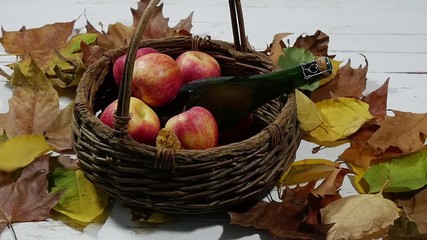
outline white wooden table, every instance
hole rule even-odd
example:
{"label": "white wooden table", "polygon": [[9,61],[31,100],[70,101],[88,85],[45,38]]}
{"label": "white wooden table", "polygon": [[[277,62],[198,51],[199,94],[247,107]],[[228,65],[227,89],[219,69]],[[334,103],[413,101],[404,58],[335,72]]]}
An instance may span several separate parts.
{"label": "white wooden table", "polygon": [[[310,1],[290,0],[242,0],[247,34],[252,45],[262,51],[271,41],[274,35],[279,32],[292,32],[291,42],[302,33],[313,34],[318,28],[330,36],[329,53],[337,55],[336,59],[346,61],[350,58],[354,68],[365,62],[361,54],[365,55],[369,62],[367,92],[375,90],[390,76],[388,104],[388,108],[404,111],[423,113],[427,112],[427,29],[426,25],[427,19],[427,1],[421,0],[339,0],[314,0]],[[167,239],[271,239],[267,233],[228,224],[226,215],[219,214],[206,217],[188,217],[178,218],[175,222],[158,226],[143,226],[131,222],[129,212],[118,205],[114,205],[105,224],[92,224],[82,230],[73,229],[59,221],[49,220],[44,222],[14,224],[18,239],[80,240],[93,239],[111,240],[116,239],[154,239],[158,240]],[[110,23],[121,22],[129,25],[131,21],[130,7],[135,8],[137,0],[14,0],[0,0],[0,25],[7,31],[18,30],[23,24],[28,28],[39,27],[48,23],[69,21],[78,18],[75,27],[83,29],[85,24],[84,13],[94,25],[101,21],[105,26]],[[228,2],[224,0],[201,1],[197,0],[164,0],[164,15],[170,18],[170,25],[174,25],[179,19],[186,17],[192,10],[194,12],[192,33],[200,35],[209,34],[212,38],[232,41],[231,27],[228,12]],[[297,153],[297,160],[308,158],[323,158],[335,160],[346,146],[323,150],[313,156],[311,149],[316,146],[303,141]],[[0,112],[7,112],[8,108],[7,100],[12,96],[6,80],[0,77]],[[341,191],[343,195],[356,194],[347,178]],[[0,57],[0,64],[4,65],[13,61],[13,58]],[[6,230],[0,239],[12,239],[10,231]],[[4,51],[0,47],[0,55]]]}

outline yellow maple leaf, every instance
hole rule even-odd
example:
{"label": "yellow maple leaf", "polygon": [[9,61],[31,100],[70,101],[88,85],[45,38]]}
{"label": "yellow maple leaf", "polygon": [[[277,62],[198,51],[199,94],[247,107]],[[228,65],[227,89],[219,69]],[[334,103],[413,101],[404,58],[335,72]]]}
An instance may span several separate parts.
{"label": "yellow maple leaf", "polygon": [[300,91],[296,90],[297,112],[299,122],[300,121],[302,129],[310,135],[320,141],[332,142],[343,139],[357,131],[361,126],[373,117],[369,111],[369,105],[356,98],[350,98],[340,97],[332,99],[329,99],[316,103],[312,101]]}
{"label": "yellow maple leaf", "polygon": [[46,153],[52,149],[48,144],[45,139],[42,135],[21,135],[16,137],[6,140],[0,143],[0,171],[12,172],[18,169],[26,166],[38,157]]}

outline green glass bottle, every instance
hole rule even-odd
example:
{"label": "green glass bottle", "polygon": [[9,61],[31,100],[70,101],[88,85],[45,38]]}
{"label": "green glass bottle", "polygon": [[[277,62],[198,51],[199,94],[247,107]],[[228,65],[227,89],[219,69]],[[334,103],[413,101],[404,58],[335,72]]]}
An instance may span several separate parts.
{"label": "green glass bottle", "polygon": [[194,106],[201,106],[207,109],[212,113],[216,120],[220,129],[226,129],[236,124],[252,112],[269,101],[284,94],[291,93],[297,88],[313,83],[329,76],[332,74],[332,64],[329,58],[325,57],[321,57],[310,62],[294,67],[278,71],[265,74],[245,76],[225,76],[203,79],[184,84],[176,98],[169,104],[161,109],[157,110],[161,119],[164,121],[168,118]]}

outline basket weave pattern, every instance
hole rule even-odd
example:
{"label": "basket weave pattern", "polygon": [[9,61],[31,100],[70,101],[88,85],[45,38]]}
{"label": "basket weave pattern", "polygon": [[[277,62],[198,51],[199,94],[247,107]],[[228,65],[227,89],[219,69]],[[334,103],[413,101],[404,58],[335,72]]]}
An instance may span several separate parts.
{"label": "basket weave pattern", "polygon": [[[193,214],[214,212],[226,210],[267,194],[278,178],[293,162],[300,140],[300,131],[296,116],[296,105],[294,95],[282,96],[266,104],[254,113],[255,121],[261,126],[259,131],[251,137],[243,141],[204,150],[183,150],[159,149],[155,147],[138,143],[127,137],[118,137],[114,130],[105,125],[97,118],[97,114],[111,102],[117,98],[118,88],[113,81],[111,69],[115,59],[126,53],[126,47],[108,52],[94,64],[89,67],[78,87],[73,119],[73,142],[80,166],[89,180],[106,191],[111,196],[130,208],[147,209],[168,213]],[[205,40],[198,45],[198,50],[209,53],[220,62],[223,75],[242,75],[259,74],[274,71],[274,67],[267,56],[256,51],[242,52],[236,51],[231,43],[217,40]],[[143,40],[139,47],[152,47],[175,58],[181,53],[191,49],[194,42],[191,37],[181,37],[152,40]]]}

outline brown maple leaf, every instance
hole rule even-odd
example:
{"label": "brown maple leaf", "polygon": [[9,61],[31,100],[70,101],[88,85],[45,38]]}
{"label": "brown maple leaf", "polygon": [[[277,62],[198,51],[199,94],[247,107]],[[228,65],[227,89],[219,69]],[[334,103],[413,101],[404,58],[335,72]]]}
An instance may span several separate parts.
{"label": "brown maple leaf", "polygon": [[371,115],[375,116],[377,120],[378,119],[384,119],[387,114],[387,100],[388,90],[389,78],[388,78],[383,85],[374,91],[363,97],[362,98],[361,100],[369,104],[369,108]]}
{"label": "brown maple leaf", "polygon": [[370,165],[372,160],[379,158],[381,156],[376,156],[374,152],[368,146],[367,142],[379,127],[379,125],[374,124],[365,126],[360,129],[354,134],[349,137],[350,142],[350,146],[346,149],[344,151],[339,157],[340,160],[350,163],[355,166],[365,169],[368,169]]}
{"label": "brown maple leaf", "polygon": [[318,30],[312,35],[300,35],[296,40],[293,46],[293,47],[302,48],[307,50],[313,54],[315,56],[327,56],[331,58],[333,58],[336,56],[332,55],[328,55],[328,51],[329,37],[328,35],[319,30]]}
{"label": "brown maple leaf", "polygon": [[62,110],[59,109],[59,97],[57,92],[49,82],[43,72],[33,60],[29,67],[30,76],[25,76],[20,70],[19,66],[15,69],[11,83],[14,86],[12,96],[9,100],[9,112],[4,114],[0,114],[0,128],[5,130],[9,138],[19,135],[28,134],[37,134],[44,135],[49,145],[60,151],[64,150],[71,149],[71,132],[72,107],[69,106]]}
{"label": "brown maple leaf", "polygon": [[57,203],[62,192],[58,192],[51,194],[48,191],[48,183],[46,176],[49,170],[49,155],[45,155],[35,160],[26,167],[23,170],[19,178],[15,181],[0,187],[0,234],[7,225],[18,222],[41,221],[45,220],[50,217],[50,211]]}
{"label": "brown maple leaf", "polygon": [[351,61],[349,60],[347,64],[338,69],[338,73],[331,81],[315,90],[311,93],[310,98],[315,102],[317,102],[334,97],[354,97],[359,98],[363,96],[362,94],[366,87],[367,74],[368,68],[368,63],[365,57],[366,66],[362,68],[361,64],[356,70],[351,67]]}
{"label": "brown maple leaf", "polygon": [[399,152],[403,154],[411,153],[421,149],[425,146],[427,135],[427,113],[421,114],[408,112],[394,111],[395,116],[386,117],[383,121],[379,122],[380,127],[372,136],[368,141],[368,143],[375,152],[379,151],[380,153],[395,152]]}
{"label": "brown maple leaf", "polygon": [[307,195],[315,187],[315,182],[313,181],[304,186],[298,186],[292,189],[288,187],[285,189],[283,195],[281,196],[282,202],[271,202],[261,201],[251,207],[248,211],[241,213],[233,212],[229,212],[231,224],[236,224],[247,227],[253,227],[259,229],[264,229],[269,231],[271,235],[277,239],[314,239],[314,235],[312,233],[300,231],[299,229],[304,220],[304,215],[307,205]]}
{"label": "brown maple leaf", "polygon": [[2,27],[2,35],[0,38],[0,42],[3,46],[6,52],[12,54],[20,56],[30,56],[39,64],[46,62],[50,56],[54,53],[55,49],[59,49],[64,46],[73,31],[75,20],[70,22],[66,22],[50,24],[45,25],[39,28],[27,29],[23,27],[18,31],[5,31]]}
{"label": "brown maple leaf", "polygon": [[[115,23],[108,26],[107,32],[103,31],[98,31],[88,20],[87,22],[86,29],[87,33],[95,33],[98,35],[96,47],[94,46],[95,50],[91,50],[85,49],[86,53],[91,52],[96,53],[96,55],[90,55],[86,54],[83,58],[86,64],[94,62],[100,54],[108,49],[113,49],[129,45],[130,42],[136,30],[136,28],[144,12],[148,5],[149,0],[142,0],[138,2],[138,9],[131,9],[133,19],[133,23],[131,26],[127,26],[121,23]],[[191,36],[190,31],[192,26],[191,22],[193,13],[190,14],[187,18],[183,19],[173,27],[168,26],[169,19],[163,16],[163,4],[161,4],[156,7],[142,35],[142,39],[157,39],[166,37],[183,36]],[[86,59],[89,57],[93,59]],[[92,49],[92,46],[88,47]]]}

